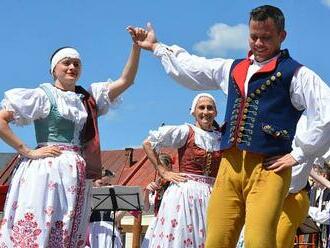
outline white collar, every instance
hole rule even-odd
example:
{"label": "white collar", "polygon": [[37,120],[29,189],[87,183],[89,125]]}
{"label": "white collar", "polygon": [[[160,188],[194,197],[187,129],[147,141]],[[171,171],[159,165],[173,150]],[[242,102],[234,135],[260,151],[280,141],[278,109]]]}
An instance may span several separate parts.
{"label": "white collar", "polygon": [[253,53],[249,58],[249,59],[254,62],[252,63],[260,67],[268,63],[273,60],[278,58],[280,55],[280,53],[277,54],[277,55],[270,59],[266,60],[262,62],[259,62],[255,60],[255,57]]}

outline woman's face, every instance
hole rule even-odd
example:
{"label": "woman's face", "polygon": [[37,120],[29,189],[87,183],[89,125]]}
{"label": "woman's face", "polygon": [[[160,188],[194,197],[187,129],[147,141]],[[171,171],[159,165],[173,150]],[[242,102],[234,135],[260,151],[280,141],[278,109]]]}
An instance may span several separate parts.
{"label": "woman's face", "polygon": [[66,88],[70,88],[75,86],[76,81],[79,79],[81,71],[81,62],[79,59],[73,58],[65,58],[62,60],[55,66],[53,74],[56,81],[55,84],[58,82],[60,83],[62,87]]}
{"label": "woman's face", "polygon": [[196,121],[196,126],[204,130],[212,130],[214,118],[216,117],[217,113],[216,107],[213,101],[213,100],[208,97],[203,96],[199,98],[195,108],[194,114]]}

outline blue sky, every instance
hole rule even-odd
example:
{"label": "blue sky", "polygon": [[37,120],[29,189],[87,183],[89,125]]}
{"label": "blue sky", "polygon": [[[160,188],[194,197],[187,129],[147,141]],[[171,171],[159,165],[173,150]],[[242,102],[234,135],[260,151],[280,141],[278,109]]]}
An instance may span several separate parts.
{"label": "blue sky", "polygon": [[[129,25],[145,26],[146,22],[152,22],[159,40],[167,44],[178,44],[192,53],[210,58],[219,56],[228,58],[245,56],[247,51],[247,25],[249,11],[258,5],[271,4],[280,7],[286,15],[286,29],[288,33],[286,40],[283,44],[283,48],[289,48],[292,57],[317,72],[325,82],[330,83],[330,69],[327,60],[330,56],[330,34],[329,30],[330,18],[330,0],[319,0],[255,1],[197,0],[193,1],[179,0],[144,0],[140,1],[114,0],[87,1],[83,0],[39,0],[2,0],[0,6],[0,96],[2,100],[4,91],[14,87],[33,88],[44,82],[52,82],[49,73],[49,57],[56,48],[68,45],[76,47],[81,53],[83,65],[83,72],[79,82],[86,87],[92,82],[105,81],[109,78],[115,79],[119,77],[130,50],[131,40],[125,29]],[[166,75],[158,59],[149,52],[143,51],[135,84],[123,94],[124,101],[119,107],[100,119],[101,146],[103,150],[120,149],[127,147],[139,147],[150,129],[156,129],[161,123],[176,124],[194,121],[189,115],[190,104],[196,92],[183,88]],[[32,147],[36,146],[33,126],[27,127],[13,127],[14,132],[26,143]],[[211,92],[217,98],[219,115],[217,120],[221,122],[225,109],[225,98],[219,90]],[[0,152],[14,151],[0,140]]]}

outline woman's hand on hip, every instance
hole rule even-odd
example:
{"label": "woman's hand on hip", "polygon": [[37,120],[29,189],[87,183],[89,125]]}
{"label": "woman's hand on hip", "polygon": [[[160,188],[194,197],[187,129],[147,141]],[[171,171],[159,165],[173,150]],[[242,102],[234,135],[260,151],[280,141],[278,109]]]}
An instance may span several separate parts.
{"label": "woman's hand on hip", "polygon": [[187,181],[187,179],[185,175],[181,173],[178,173],[170,171],[163,171],[161,175],[163,179],[164,179],[171,182],[176,183],[183,182]]}
{"label": "woman's hand on hip", "polygon": [[55,157],[61,155],[62,152],[61,151],[57,146],[47,146],[39,148],[35,149],[32,149],[23,154],[22,155],[31,159],[36,159],[50,157]]}

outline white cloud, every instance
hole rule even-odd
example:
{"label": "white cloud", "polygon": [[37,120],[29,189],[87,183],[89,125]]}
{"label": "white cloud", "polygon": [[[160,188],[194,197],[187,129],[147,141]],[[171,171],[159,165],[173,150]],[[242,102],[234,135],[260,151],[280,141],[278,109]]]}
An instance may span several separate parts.
{"label": "white cloud", "polygon": [[323,5],[324,4],[328,7],[330,7],[330,0],[322,0]]}
{"label": "white cloud", "polygon": [[207,34],[209,38],[208,40],[199,42],[194,45],[194,49],[199,53],[205,56],[207,55],[224,57],[228,56],[231,52],[244,51],[244,52],[248,50],[248,40],[247,42],[248,34],[248,26],[245,24],[239,24],[235,26],[230,26],[226,24],[222,23],[216,23],[208,30]]}

